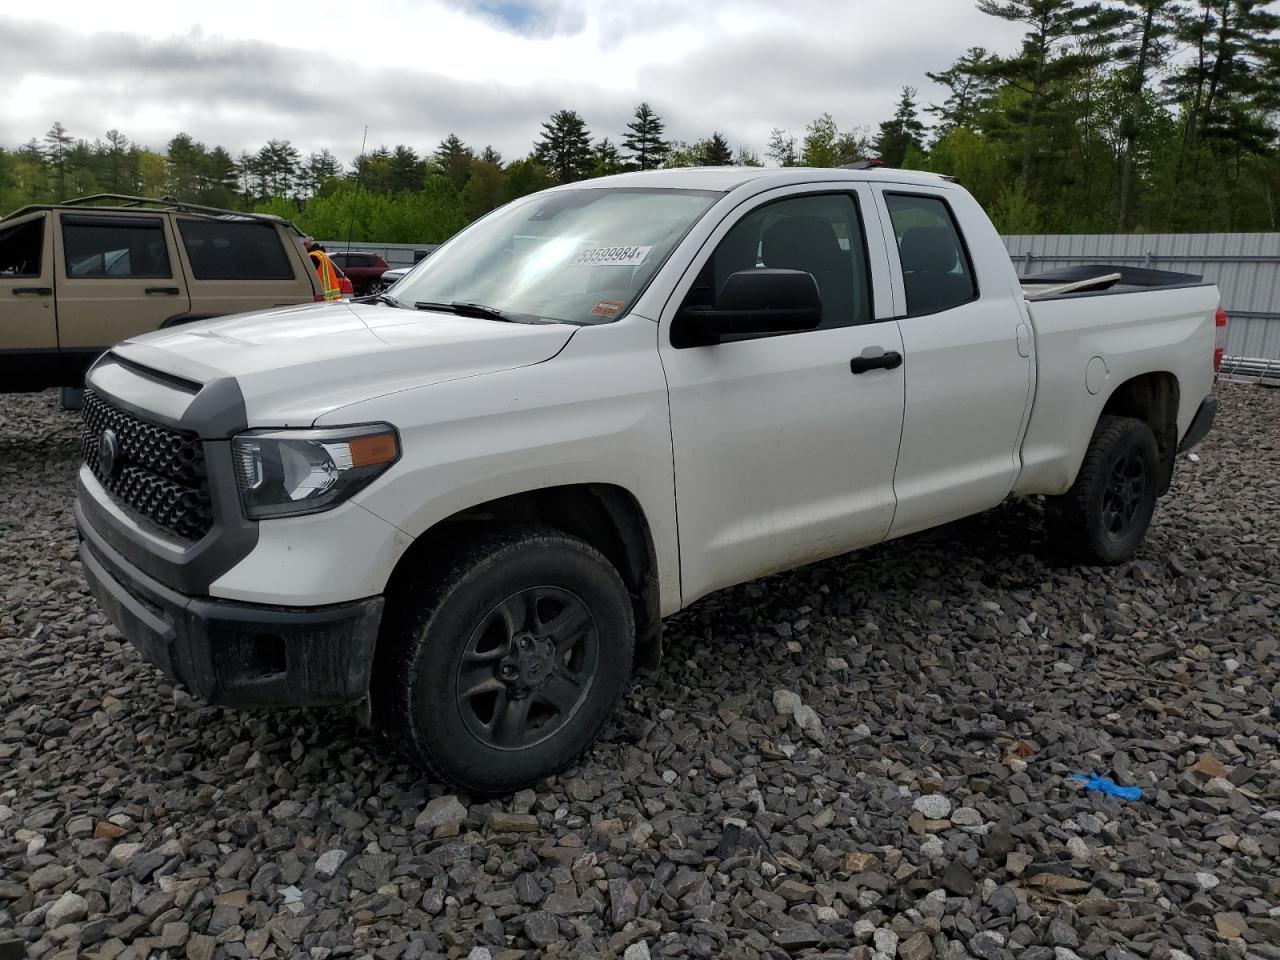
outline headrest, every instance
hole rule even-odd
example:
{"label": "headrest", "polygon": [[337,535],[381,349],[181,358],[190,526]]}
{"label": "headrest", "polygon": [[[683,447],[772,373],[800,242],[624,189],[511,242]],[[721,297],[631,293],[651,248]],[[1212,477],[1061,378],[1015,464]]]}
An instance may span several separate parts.
{"label": "headrest", "polygon": [[762,236],[762,259],[768,267],[790,268],[824,267],[845,257],[830,221],[819,216],[792,216],[779,221],[768,228]]}
{"label": "headrest", "polygon": [[900,256],[903,272],[950,273],[956,265],[958,254],[956,237],[944,226],[911,227],[904,232],[900,245]]}

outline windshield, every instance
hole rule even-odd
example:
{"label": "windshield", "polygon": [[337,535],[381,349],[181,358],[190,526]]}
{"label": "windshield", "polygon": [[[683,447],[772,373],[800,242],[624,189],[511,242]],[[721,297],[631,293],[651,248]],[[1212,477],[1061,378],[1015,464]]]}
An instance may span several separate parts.
{"label": "windshield", "polygon": [[464,302],[498,308],[507,314],[586,325],[608,322],[624,314],[678,241],[722,194],[711,191],[629,188],[586,188],[535,195],[507,205],[462,232],[395,286],[392,295],[403,304]]}

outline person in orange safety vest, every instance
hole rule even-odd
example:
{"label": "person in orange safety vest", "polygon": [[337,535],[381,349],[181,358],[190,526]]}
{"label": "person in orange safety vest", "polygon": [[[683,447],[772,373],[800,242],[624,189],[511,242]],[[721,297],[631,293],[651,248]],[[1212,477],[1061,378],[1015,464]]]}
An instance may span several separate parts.
{"label": "person in orange safety vest", "polygon": [[337,269],[324,250],[317,242],[307,237],[304,241],[304,246],[313,263],[321,282],[323,297],[326,301],[337,300],[341,298],[341,292]]}

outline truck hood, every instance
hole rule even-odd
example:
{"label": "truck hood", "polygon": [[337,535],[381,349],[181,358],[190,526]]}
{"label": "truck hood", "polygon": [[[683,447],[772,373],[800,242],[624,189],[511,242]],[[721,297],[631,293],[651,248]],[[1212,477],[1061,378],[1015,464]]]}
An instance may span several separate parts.
{"label": "truck hood", "polygon": [[174,327],[130,339],[112,349],[115,354],[163,373],[202,384],[228,376],[238,382],[252,426],[302,426],[347,404],[412,388],[540,363],[557,355],[578,328],[563,324],[520,324],[393,307],[379,303],[351,303],[346,301],[281,308]]}

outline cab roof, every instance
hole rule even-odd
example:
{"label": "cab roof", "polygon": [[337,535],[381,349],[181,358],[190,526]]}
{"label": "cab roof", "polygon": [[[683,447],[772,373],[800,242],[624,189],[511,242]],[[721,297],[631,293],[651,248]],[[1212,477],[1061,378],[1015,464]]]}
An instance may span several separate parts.
{"label": "cab roof", "polygon": [[638,187],[653,189],[685,189],[729,192],[748,183],[761,188],[827,181],[847,182],[851,180],[937,185],[941,181],[952,179],[940,174],[883,167],[860,169],[849,168],[714,166],[663,169],[620,174],[567,184],[553,189],[562,190],[568,189]]}

